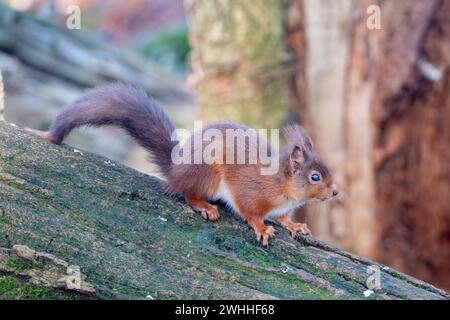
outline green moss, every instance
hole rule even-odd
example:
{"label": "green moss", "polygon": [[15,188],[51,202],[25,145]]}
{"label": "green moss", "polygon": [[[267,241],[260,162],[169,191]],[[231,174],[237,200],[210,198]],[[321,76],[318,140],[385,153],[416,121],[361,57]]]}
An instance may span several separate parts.
{"label": "green moss", "polygon": [[156,292],[156,297],[154,297],[155,299],[160,300],[176,300],[181,298],[176,295],[176,294],[170,291],[167,291],[161,290]]}
{"label": "green moss", "polygon": [[53,298],[54,296],[53,290],[49,288],[42,287],[38,287],[27,283],[22,287],[20,289],[20,294],[22,299],[43,300],[48,300]]}
{"label": "green moss", "polygon": [[[219,280],[223,280],[232,285],[236,283],[248,288],[252,288],[260,292],[283,299],[293,298],[302,299],[329,299],[338,298],[331,293],[313,284],[307,282],[295,275],[288,273],[284,273],[273,268],[266,268],[256,263],[254,268],[248,268],[247,264],[240,261],[231,260],[226,257],[208,255],[207,259],[214,270],[215,277]],[[221,272],[212,266],[221,265]]]}
{"label": "green moss", "polygon": [[33,266],[31,261],[18,257],[7,257],[5,260],[5,265],[9,268],[13,269],[16,271],[20,273],[24,272],[32,268]]}
{"label": "green moss", "polygon": [[37,285],[30,283],[25,279],[15,277],[11,275],[5,276],[0,276],[0,300],[74,300],[85,299],[88,298],[75,292],[68,292],[58,289]]}
{"label": "green moss", "polygon": [[395,278],[398,279],[403,279],[403,277],[399,274],[395,272],[391,272],[390,275]]}
{"label": "green moss", "polygon": [[246,241],[243,246],[236,251],[238,256],[261,267],[271,267],[276,268],[281,267],[279,260],[273,259],[266,250],[262,248],[259,250],[255,250],[255,247]]}
{"label": "green moss", "polygon": [[25,283],[20,289],[20,298],[28,300],[78,300],[83,298],[82,296],[75,293],[70,293],[63,291],[47,287],[32,285],[34,284]]}
{"label": "green moss", "polygon": [[140,297],[144,298],[146,295],[147,294],[143,291],[138,289],[136,289],[129,287],[120,287],[122,288],[117,288],[115,291],[120,294],[130,297]]}
{"label": "green moss", "polygon": [[6,211],[4,209],[0,208],[0,223],[7,223]]}
{"label": "green moss", "polygon": [[11,276],[6,276],[8,277],[0,277],[0,299],[8,299],[10,300],[15,299],[16,295],[16,290],[15,292],[16,284],[16,280],[15,278]]}

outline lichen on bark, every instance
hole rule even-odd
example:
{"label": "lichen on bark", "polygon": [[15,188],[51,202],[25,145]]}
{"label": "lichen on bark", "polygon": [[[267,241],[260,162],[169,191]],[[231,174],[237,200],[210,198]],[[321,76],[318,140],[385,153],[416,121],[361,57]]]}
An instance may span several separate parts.
{"label": "lichen on bark", "polygon": [[269,0],[247,1],[218,1],[196,0],[191,2],[190,19],[191,64],[192,70],[189,83],[195,88],[202,110],[202,117],[210,121],[227,119],[242,122],[252,127],[271,128],[280,128],[286,120],[290,104],[288,91],[295,69],[295,63],[284,42],[285,12],[289,1]]}

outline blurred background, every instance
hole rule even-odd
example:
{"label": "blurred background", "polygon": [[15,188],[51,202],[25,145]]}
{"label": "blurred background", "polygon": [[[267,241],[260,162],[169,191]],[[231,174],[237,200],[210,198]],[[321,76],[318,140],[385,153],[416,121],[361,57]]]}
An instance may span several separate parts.
{"label": "blurred background", "polygon": [[[315,237],[365,257],[379,261],[450,291],[450,0],[252,0],[108,0],[0,0],[0,65],[5,87],[5,119],[22,126],[46,129],[61,108],[81,95],[84,89],[111,81],[122,81],[141,86],[161,103],[178,127],[192,128],[194,119],[211,120],[231,119],[259,128],[278,128],[295,121],[304,125],[311,134],[316,148],[330,166],[342,191],[340,199],[326,204],[311,205],[297,212],[298,219],[307,221]],[[120,130],[112,128],[78,130],[66,141],[71,145],[103,155],[147,173],[154,173],[145,152]],[[80,6],[82,28],[69,30],[67,26],[71,5]]]}

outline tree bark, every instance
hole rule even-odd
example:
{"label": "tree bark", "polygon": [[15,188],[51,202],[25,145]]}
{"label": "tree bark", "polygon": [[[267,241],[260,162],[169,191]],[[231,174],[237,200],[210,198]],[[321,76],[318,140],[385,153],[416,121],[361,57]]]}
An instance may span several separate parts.
{"label": "tree bark", "polygon": [[[446,293],[427,284],[379,264],[350,254],[313,239],[302,237],[295,240],[277,226],[278,235],[267,250],[257,244],[253,231],[227,211],[222,210],[222,217],[218,223],[205,222],[179,198],[166,196],[158,179],[140,173],[104,158],[76,150],[67,146],[60,147],[34,137],[8,124],[0,123],[0,247],[7,248],[0,251],[0,278],[7,276],[33,280],[43,286],[51,285],[48,279],[40,282],[29,275],[49,275],[45,270],[55,269],[39,262],[43,257],[53,265],[61,266],[78,265],[85,276],[80,294],[88,294],[100,298],[149,298],[160,299],[179,298],[210,299],[315,299],[319,298],[360,299],[449,299]],[[381,287],[367,297],[368,266],[379,269]],[[33,263],[26,268],[5,261],[14,254]],[[19,277],[25,273],[29,278]]]}
{"label": "tree bark", "polygon": [[[380,67],[380,75],[385,81],[379,82],[377,94],[374,103],[374,122],[376,130],[374,136],[375,158],[376,213],[381,225],[382,251],[381,258],[390,264],[425,280],[450,288],[450,197],[450,132],[448,124],[450,117],[450,38],[450,1],[415,1],[408,4],[395,2],[382,8],[387,16],[386,30],[382,41],[384,53]],[[394,211],[396,215],[388,214],[387,210]],[[394,30],[398,30],[394,36],[389,36]]]}
{"label": "tree bark", "polygon": [[[450,135],[447,128],[450,107],[448,90],[450,58],[449,40],[450,26],[448,15],[450,8],[450,1],[339,1],[302,1],[304,16],[303,22],[305,33],[302,53],[307,61],[306,68],[297,74],[298,83],[308,83],[296,87],[298,96],[306,96],[306,102],[300,105],[299,113],[313,133],[315,144],[331,167],[344,195],[339,202],[308,216],[317,236],[359,254],[385,262],[429,281],[450,287],[448,273],[450,266],[450,217],[449,188],[450,174],[449,159]],[[366,23],[369,16],[366,11],[371,4],[381,7],[381,30],[370,30]]]}
{"label": "tree bark", "polygon": [[280,128],[286,119],[290,109],[289,88],[291,78],[295,71],[295,64],[284,43],[285,12],[288,1],[270,0],[246,1],[223,1],[195,0],[190,2],[190,40],[192,49],[191,58],[192,73],[189,78],[190,85],[195,88],[201,108],[203,118],[209,121],[228,119],[244,123],[250,126],[260,128]]}
{"label": "tree bark", "polygon": [[[300,12],[296,28],[287,29],[289,42],[301,64],[295,79],[296,85],[294,89],[296,96],[301,98],[297,105],[297,110],[303,124],[311,134],[317,150],[323,157],[332,170],[334,177],[341,189],[346,189],[345,180],[346,155],[345,122],[345,92],[346,84],[344,80],[347,70],[350,41],[348,37],[351,8],[351,1],[331,1],[327,0],[309,1],[294,0],[289,10],[291,15]],[[307,218],[319,238],[336,243],[348,249],[355,249],[349,245],[353,242],[350,234],[352,230],[349,226],[352,213],[356,211],[361,216],[367,208],[359,206],[357,210],[348,210],[341,197],[340,201],[334,201],[324,205],[307,207],[308,214]],[[364,197],[361,195],[356,201],[364,201]],[[370,251],[363,252],[369,255]]]}

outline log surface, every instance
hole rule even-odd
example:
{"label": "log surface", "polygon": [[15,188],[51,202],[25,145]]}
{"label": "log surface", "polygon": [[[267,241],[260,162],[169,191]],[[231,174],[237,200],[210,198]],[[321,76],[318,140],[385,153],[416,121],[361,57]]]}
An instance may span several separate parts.
{"label": "log surface", "polygon": [[[217,223],[205,222],[180,199],[165,195],[159,180],[99,156],[76,150],[68,146],[56,146],[34,137],[11,125],[0,122],[0,247],[10,249],[15,245],[25,245],[37,251],[46,253],[80,267],[81,271],[86,277],[85,281],[94,287],[98,297],[104,299],[146,299],[252,299],[449,299],[448,295],[439,289],[379,264],[350,254],[313,239],[302,237],[295,240],[284,230],[276,226],[278,234],[267,250],[257,244],[253,231],[229,212],[223,210],[221,219]],[[367,296],[368,266],[379,268],[381,288]]]}

